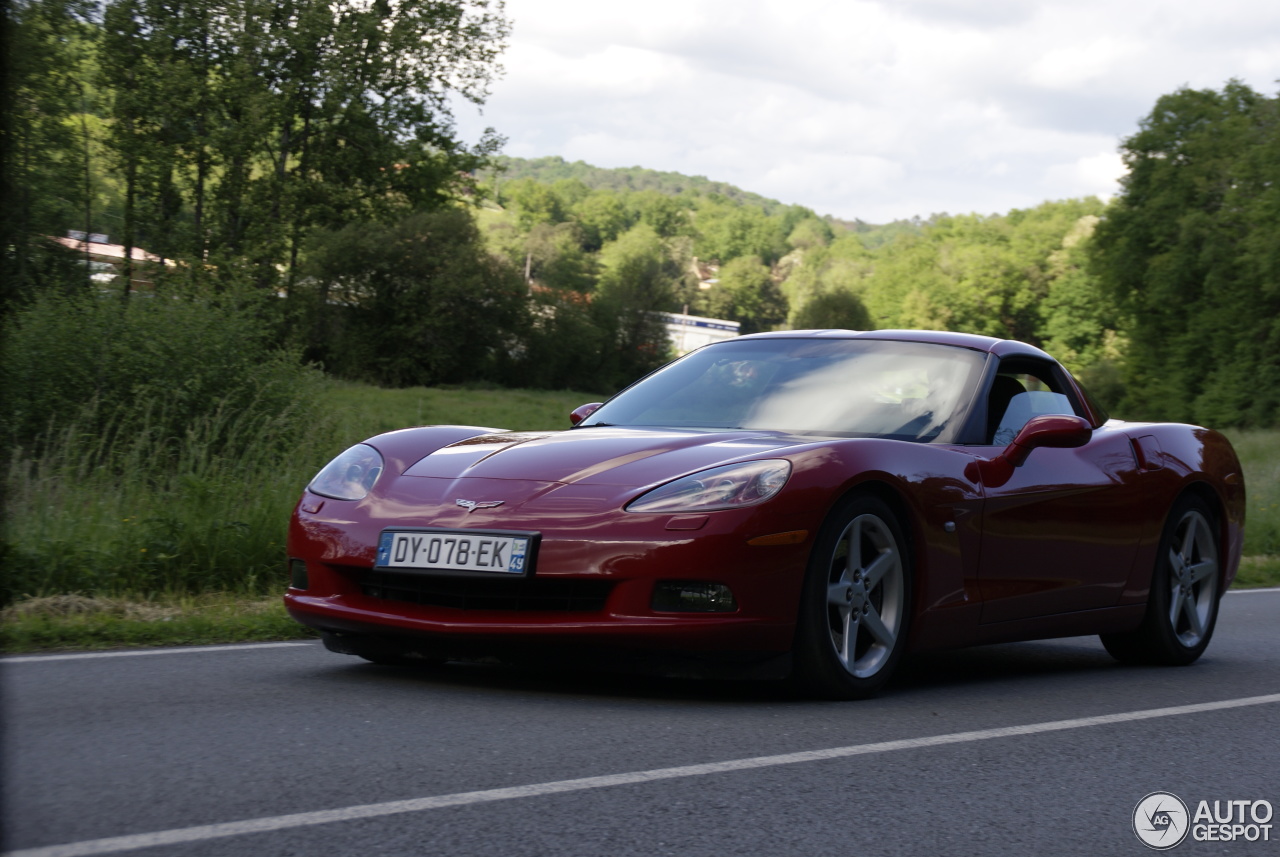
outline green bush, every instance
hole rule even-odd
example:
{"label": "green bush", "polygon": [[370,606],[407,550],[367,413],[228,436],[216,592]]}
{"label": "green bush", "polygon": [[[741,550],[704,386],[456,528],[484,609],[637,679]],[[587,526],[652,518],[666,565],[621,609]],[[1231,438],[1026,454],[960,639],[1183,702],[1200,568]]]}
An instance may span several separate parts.
{"label": "green bush", "polygon": [[276,587],[283,565],[283,539],[288,510],[313,466],[328,450],[305,454],[318,435],[317,400],[323,379],[291,353],[273,347],[269,327],[253,309],[226,299],[133,298],[124,306],[116,297],[44,296],[15,315],[0,351],[8,404],[1,415],[7,447],[2,551],[5,569],[0,599],[56,593],[259,591]]}
{"label": "green bush", "polygon": [[87,293],[76,295],[45,295],[14,315],[0,350],[0,369],[5,379],[7,405],[2,416],[5,439],[11,446],[36,447],[72,426],[101,449],[111,449],[114,436],[149,433],[154,441],[178,441],[195,429],[213,449],[235,455],[238,448],[259,443],[261,431],[272,432],[285,444],[301,420],[283,418],[304,406],[315,387],[316,373],[302,366],[296,353],[276,348],[270,327],[253,308],[228,298],[184,299],[169,297],[136,297],[127,302]]}
{"label": "green bush", "polygon": [[296,293],[310,304],[312,355],[336,376],[394,387],[497,380],[504,359],[527,327],[527,286],[516,270],[486,252],[473,220],[465,210],[451,209],[416,213],[392,224],[351,223],[338,230],[316,233],[308,248],[308,277]]}

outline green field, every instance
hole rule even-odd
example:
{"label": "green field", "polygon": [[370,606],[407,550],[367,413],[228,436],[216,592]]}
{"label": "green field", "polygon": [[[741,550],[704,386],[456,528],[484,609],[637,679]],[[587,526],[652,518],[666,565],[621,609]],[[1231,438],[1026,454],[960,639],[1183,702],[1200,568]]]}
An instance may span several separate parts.
{"label": "green field", "polygon": [[358,440],[376,433],[412,426],[444,424],[476,425],[522,431],[565,429],[570,427],[569,413],[580,405],[600,400],[599,394],[551,391],[416,388],[389,390],[353,383],[334,381],[327,390],[327,403],[337,418],[336,433],[344,442]]}
{"label": "green field", "polygon": [[1239,587],[1280,586],[1280,430],[1227,432],[1236,450],[1244,471],[1247,500],[1244,556],[1235,586]]}
{"label": "green field", "polygon": [[[4,523],[6,606],[0,618],[0,644],[9,650],[170,644],[280,638],[307,633],[289,621],[278,603],[285,579],[283,546],[289,514],[303,486],[337,451],[372,434],[413,425],[451,423],[521,430],[567,429],[569,411],[599,397],[581,393],[483,389],[382,389],[336,381],[325,387],[325,415],[285,457],[265,449],[230,460],[209,452],[194,431],[179,452],[148,446],[144,432],[119,454],[124,470],[94,467],[89,441],[73,432],[38,460],[19,456],[7,475],[8,515]],[[1231,432],[1245,472],[1248,501],[1245,554],[1236,586],[1280,586],[1280,431]],[[148,476],[132,478],[127,461],[170,456],[163,474],[139,467]]]}

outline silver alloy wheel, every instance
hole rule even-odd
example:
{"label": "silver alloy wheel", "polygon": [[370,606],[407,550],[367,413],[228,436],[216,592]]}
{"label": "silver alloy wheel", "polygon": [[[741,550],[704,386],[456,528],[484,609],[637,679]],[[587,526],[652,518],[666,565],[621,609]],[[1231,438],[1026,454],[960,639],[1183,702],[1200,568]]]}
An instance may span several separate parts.
{"label": "silver alloy wheel", "polygon": [[1170,626],[1181,645],[1188,648],[1196,647],[1204,637],[1210,621],[1217,593],[1218,565],[1216,544],[1210,524],[1198,510],[1188,510],[1176,527],[1169,551],[1170,585],[1169,618]]}
{"label": "silver alloy wheel", "polygon": [[858,678],[868,678],[880,671],[892,654],[904,621],[905,597],[904,567],[901,552],[891,529],[885,521],[873,514],[861,514],[850,521],[838,539],[831,560],[827,589],[827,616],[830,641],[841,664],[847,672]]}

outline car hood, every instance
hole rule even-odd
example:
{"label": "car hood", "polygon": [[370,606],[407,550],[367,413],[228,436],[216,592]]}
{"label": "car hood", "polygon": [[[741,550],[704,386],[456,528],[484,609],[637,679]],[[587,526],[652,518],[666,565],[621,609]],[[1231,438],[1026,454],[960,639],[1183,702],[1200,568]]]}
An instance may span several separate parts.
{"label": "car hood", "polygon": [[688,431],[594,427],[554,433],[495,433],[476,436],[445,446],[416,462],[406,470],[404,476],[454,479],[469,478],[517,480],[542,483],[639,486],[660,482],[692,472],[741,459],[765,457],[776,451],[810,443],[776,433],[753,431]]}

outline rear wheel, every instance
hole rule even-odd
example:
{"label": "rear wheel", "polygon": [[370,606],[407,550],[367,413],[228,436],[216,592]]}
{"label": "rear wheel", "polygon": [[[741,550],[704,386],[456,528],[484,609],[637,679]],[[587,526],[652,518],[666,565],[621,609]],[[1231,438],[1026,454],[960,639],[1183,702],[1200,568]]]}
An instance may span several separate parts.
{"label": "rear wheel", "polygon": [[807,691],[830,698],[855,699],[873,696],[889,680],[904,650],[910,617],[911,585],[910,562],[900,524],[887,505],[871,495],[856,495],[841,502],[824,523],[811,556],[798,618],[795,651],[796,678]]}
{"label": "rear wheel", "polygon": [[1139,664],[1184,665],[1194,662],[1206,649],[1216,624],[1220,595],[1219,555],[1213,513],[1199,497],[1189,496],[1178,501],[1168,518],[1158,551],[1152,579],[1147,611],[1141,627],[1130,633],[1103,635],[1101,639],[1108,652],[1122,662]]}

